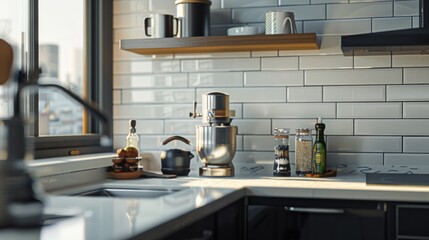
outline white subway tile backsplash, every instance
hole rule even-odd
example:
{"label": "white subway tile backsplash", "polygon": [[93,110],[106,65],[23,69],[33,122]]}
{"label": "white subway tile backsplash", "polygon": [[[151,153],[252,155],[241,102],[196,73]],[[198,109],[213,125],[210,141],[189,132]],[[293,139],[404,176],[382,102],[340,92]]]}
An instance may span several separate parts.
{"label": "white subway tile backsplash", "polygon": [[167,0],[149,0],[149,7],[151,12],[161,13],[166,14],[170,14],[175,15],[176,13],[176,6],[174,2],[175,1]]}
{"label": "white subway tile backsplash", "polygon": [[425,135],[429,135],[429,121],[421,119],[385,119],[361,120],[357,119],[355,122],[355,135],[409,135],[414,136]]}
{"label": "white subway tile backsplash", "polygon": [[251,57],[277,57],[278,55],[278,51],[252,51],[251,53]]}
{"label": "white subway tile backsplash", "polygon": [[222,8],[222,0],[211,0],[211,4],[212,3],[210,7],[211,11],[213,9],[218,9]]}
{"label": "white subway tile backsplash", "polygon": [[277,6],[277,0],[233,0],[235,1],[227,0],[222,0],[223,9],[224,8],[235,8],[250,7],[254,7],[273,6]]}
{"label": "white subway tile backsplash", "polygon": [[274,140],[273,136],[244,136],[244,148],[242,148],[246,151],[252,150],[261,151],[272,151],[274,147]]}
{"label": "white subway tile backsplash", "polygon": [[315,119],[320,116],[324,118],[335,118],[335,104],[331,103],[313,103],[309,104],[305,103],[276,103],[258,104],[244,104],[243,110],[244,118],[313,118]]}
{"label": "white subway tile backsplash", "polygon": [[267,119],[236,119],[238,120],[233,120],[232,125],[234,125],[238,126],[238,133],[241,134],[271,134],[272,132],[271,125],[271,121]]}
{"label": "white subway tile backsplash", "polygon": [[192,106],[189,104],[169,104],[165,105],[157,104],[156,105],[152,104],[139,104],[135,105],[131,104],[125,105],[113,105],[113,112],[114,120],[121,119],[170,119],[172,118],[177,119],[184,118],[188,119],[190,110],[192,111]]}
{"label": "white subway tile backsplash", "polygon": [[392,59],[390,55],[382,55],[380,56],[354,56],[354,67],[355,69],[362,68],[390,68],[392,65]]}
{"label": "white subway tile backsplash", "polygon": [[156,73],[175,72],[179,72],[180,70],[180,61],[172,61],[174,60],[169,61],[165,60],[166,61],[153,61],[153,72]]}
{"label": "white subway tile backsplash", "polygon": [[115,61],[113,64],[113,73],[115,74],[144,73],[149,73],[153,72],[153,63],[149,61]]}
{"label": "white subway tile backsplash", "polygon": [[175,59],[196,59],[215,58],[249,58],[250,56],[250,52],[222,52],[218,53],[190,53],[176,54],[174,55]]}
{"label": "white subway tile backsplash", "polygon": [[165,122],[164,133],[168,135],[185,135],[183,134],[191,135],[195,135],[196,131],[196,126],[199,125],[203,125],[201,119],[196,119],[188,118],[190,119],[183,120],[179,119],[169,120],[165,120]]}
{"label": "white subway tile backsplash", "polygon": [[245,86],[303,86],[303,71],[257,71],[253,72],[244,72],[245,82]]}
{"label": "white subway tile backsplash", "polygon": [[130,88],[134,89],[139,88],[154,88],[183,87],[187,87],[187,74],[148,74],[144,75],[140,74],[136,74],[132,75],[113,75],[113,87],[116,89],[120,88],[121,89],[125,89]]}
{"label": "white subway tile backsplash", "polygon": [[429,67],[429,55],[393,55],[392,59],[393,63],[393,67]]}
{"label": "white subway tile backsplash", "polygon": [[402,69],[358,69],[356,70],[313,70],[305,72],[305,85],[359,85],[382,84],[402,84]]}
{"label": "white subway tile backsplash", "polygon": [[403,103],[404,107],[404,118],[429,118],[429,103],[427,102],[405,102]]}
{"label": "white subway tile backsplash", "polygon": [[429,68],[405,68],[404,71],[404,84],[429,84]]}
{"label": "white subway tile backsplash", "polygon": [[323,102],[349,102],[370,101],[385,101],[385,86],[331,86],[323,88]]}
{"label": "white subway tile backsplash", "polygon": [[352,19],[348,20],[332,20],[310,21],[304,21],[304,32],[313,32],[323,36],[336,35],[336,36],[341,35],[347,35],[365,33],[371,32],[371,19]]}
{"label": "white subway tile backsplash", "polygon": [[323,121],[326,125],[325,134],[328,135],[352,135],[353,133],[353,127],[354,127],[352,119],[323,119]]}
{"label": "white subway tile backsplash", "polygon": [[314,129],[314,126],[317,121],[315,118],[313,119],[273,119],[273,124],[272,128],[289,128],[290,130],[290,134],[296,134],[296,132],[295,130],[299,128],[303,128]]}
{"label": "white subway tile backsplash", "polygon": [[155,73],[176,72],[180,72],[180,62],[177,60],[166,60],[164,61],[118,61],[114,62],[114,66],[113,73],[116,74],[126,74],[147,73]]}
{"label": "white subway tile backsplash", "polygon": [[256,70],[260,70],[260,59],[255,59],[249,58],[251,59],[211,59],[189,60],[182,60],[182,71],[187,72],[200,72],[205,71],[203,72],[212,71],[237,71]]}
{"label": "white subway tile backsplash", "polygon": [[119,90],[113,90],[113,104],[121,104],[121,91]]}
{"label": "white subway tile backsplash", "polygon": [[400,18],[379,18],[373,19],[373,32],[377,32],[395,30],[404,29],[408,29],[412,27],[412,21],[411,17],[402,17]]}
{"label": "white subway tile backsplash", "polygon": [[261,61],[261,69],[264,70],[298,70],[298,57],[277,57],[275,58],[262,58]]}
{"label": "white subway tile backsplash", "polygon": [[135,13],[131,14],[126,14],[114,15],[113,18],[113,28],[124,28],[139,27],[144,28],[144,18],[149,17],[151,17],[149,13]]}
{"label": "white subway tile backsplash", "polygon": [[325,5],[303,5],[305,6],[297,5],[292,6],[280,7],[272,8],[274,7],[256,8],[241,8],[233,9],[233,23],[255,23],[259,22],[260,23],[265,22],[265,14],[270,11],[289,11],[294,12],[295,18],[296,21],[304,20],[325,19]]}
{"label": "white subway tile backsplash", "polygon": [[[353,135],[353,119],[323,119],[323,123],[327,124],[326,125],[325,134],[328,135]],[[317,121],[316,117],[313,119],[273,119],[273,128],[279,128],[286,127],[291,129],[291,134],[295,134],[295,129],[300,128],[305,128],[314,129],[315,124]]]}
{"label": "white subway tile backsplash", "polygon": [[337,103],[337,117],[340,118],[402,118],[402,103]]}
{"label": "white subway tile backsplash", "polygon": [[394,1],[394,16],[406,16],[415,15],[413,16],[419,15],[419,10],[418,12],[419,6],[419,1],[417,0],[413,0],[409,1]]}
{"label": "white subway tile backsplash", "polygon": [[214,72],[210,73],[189,73],[189,87],[213,87],[218,86],[223,87],[221,86],[236,87],[243,86],[243,72]]}
{"label": "white subway tile backsplash", "polygon": [[[231,24],[232,21],[231,16],[232,18],[232,13],[231,9],[224,9],[220,10],[212,10],[210,12],[210,24],[213,25],[220,25]],[[210,8],[212,9],[212,7]]]}
{"label": "white subway tile backsplash", "polygon": [[149,9],[149,0],[138,0],[140,1],[133,0],[129,0],[131,1],[114,1],[113,4],[113,13],[116,14],[132,13],[136,13],[147,12]]}
{"label": "white subway tile backsplash", "polygon": [[272,151],[244,151],[242,152],[236,152],[233,162],[234,163],[258,163],[270,161],[274,161],[274,155]]}
{"label": "white subway tile backsplash", "polygon": [[326,56],[304,56],[300,57],[299,62],[299,69],[301,70],[318,69],[338,69],[353,68],[353,57],[346,56],[340,55],[330,55]]}
{"label": "white subway tile backsplash", "polygon": [[322,100],[322,87],[288,87],[287,90],[287,102],[321,102]]}
{"label": "white subway tile backsplash", "polygon": [[305,5],[310,4],[310,0],[280,0],[280,5]]}
{"label": "white subway tile backsplash", "polygon": [[232,124],[238,126],[237,151],[234,162],[272,162],[274,158],[272,130],[276,127],[289,127],[291,131],[290,143],[291,159],[294,160],[294,129],[304,127],[314,129],[317,117],[322,116],[325,123],[328,147],[328,165],[345,164],[395,164],[428,162],[429,152],[429,100],[426,94],[429,90],[429,55],[394,55],[344,57],[341,48],[341,35],[347,35],[414,27],[418,25],[418,1],[358,0],[274,0],[251,1],[237,0],[213,0],[211,7],[211,35],[226,35],[227,28],[245,25],[265,26],[265,13],[271,11],[291,11],[295,13],[298,32],[315,32],[321,43],[321,50],[223,52],[217,53],[141,55],[119,50],[120,39],[145,39],[143,19],[153,13],[163,13],[176,14],[176,6],[173,0],[114,0],[113,58],[114,62],[113,109],[115,146],[123,147],[128,129],[128,119],[137,118],[142,150],[152,155],[160,168],[159,155],[161,141],[172,135],[181,135],[195,142],[195,125],[203,124],[200,119],[191,119],[188,114],[192,109],[192,101],[198,101],[197,111],[201,113],[201,94],[210,91],[222,91],[230,95],[230,109],[237,110]]}
{"label": "white subway tile backsplash", "polygon": [[383,154],[381,153],[328,153],[327,156],[327,160],[328,166],[334,166],[339,164],[344,165],[342,164],[346,164],[350,166],[373,165],[383,165]]}
{"label": "white subway tile backsplash", "polygon": [[429,85],[390,85],[392,86],[387,86],[387,101],[428,101],[429,99],[428,90],[429,92]]}
{"label": "white subway tile backsplash", "polygon": [[429,137],[404,137],[403,140],[403,152],[406,153],[429,153],[429,147],[428,149],[429,143]]}
{"label": "white subway tile backsplash", "polygon": [[348,3],[348,0],[311,0],[311,4],[318,4],[333,3]]}
{"label": "white subway tile backsplash", "polygon": [[327,4],[327,19],[339,19],[354,18],[377,17],[388,17],[393,15],[392,11],[392,7],[393,3],[391,2],[381,2],[377,3],[370,3],[372,4],[364,3],[342,4]]}
{"label": "white subway tile backsplash", "polygon": [[400,165],[405,166],[429,166],[429,154],[401,154],[397,153],[399,154],[385,154],[384,157],[384,165]]}
{"label": "white subway tile backsplash", "polygon": [[219,91],[227,93],[230,95],[230,102],[241,102],[245,103],[250,102],[286,102],[286,88],[270,87],[260,88],[227,88],[205,89],[197,89],[197,96],[201,96],[203,93],[211,91]]}
{"label": "white subway tile backsplash", "polygon": [[123,90],[122,99],[123,104],[136,103],[191,103],[194,99],[194,89],[163,89],[159,90],[153,89],[148,90]]}
{"label": "white subway tile backsplash", "polygon": [[[136,130],[138,135],[145,134],[163,134],[164,132],[164,121],[162,120],[144,120],[136,119]],[[116,120],[113,125],[113,132],[114,134],[118,134],[127,135],[129,131],[129,120]]]}
{"label": "white subway tile backsplash", "polygon": [[372,153],[395,152],[402,152],[402,141],[401,137],[383,137],[361,136],[328,136],[327,143],[327,150],[330,152],[363,152]]}

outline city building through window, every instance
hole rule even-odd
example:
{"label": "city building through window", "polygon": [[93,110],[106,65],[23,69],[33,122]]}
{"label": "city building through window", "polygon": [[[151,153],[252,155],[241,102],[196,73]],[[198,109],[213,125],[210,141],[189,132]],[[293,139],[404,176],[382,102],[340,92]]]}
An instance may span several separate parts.
{"label": "city building through window", "polygon": [[[111,85],[111,42],[112,0],[0,0],[0,37],[10,43],[14,50],[14,64],[11,78],[8,83],[0,87],[0,120],[11,116],[13,112],[13,95],[16,89],[14,82],[14,72],[21,70],[31,76],[31,71],[40,71],[38,83],[60,85],[94,105],[96,105],[111,119],[111,96],[112,92]],[[28,117],[30,126],[28,134],[35,144],[35,157],[38,158],[107,151],[112,149],[100,145],[101,127],[100,119],[93,116],[80,104],[56,88],[39,88],[26,91],[25,111],[30,113]]]}

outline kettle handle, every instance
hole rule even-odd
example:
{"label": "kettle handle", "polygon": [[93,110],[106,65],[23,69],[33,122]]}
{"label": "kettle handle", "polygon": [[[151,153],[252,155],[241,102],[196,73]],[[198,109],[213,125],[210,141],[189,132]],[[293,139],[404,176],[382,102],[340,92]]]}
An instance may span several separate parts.
{"label": "kettle handle", "polygon": [[178,140],[184,142],[186,144],[191,145],[190,141],[187,139],[183,137],[179,136],[172,136],[166,139],[162,142],[162,145],[165,145],[174,140]]}

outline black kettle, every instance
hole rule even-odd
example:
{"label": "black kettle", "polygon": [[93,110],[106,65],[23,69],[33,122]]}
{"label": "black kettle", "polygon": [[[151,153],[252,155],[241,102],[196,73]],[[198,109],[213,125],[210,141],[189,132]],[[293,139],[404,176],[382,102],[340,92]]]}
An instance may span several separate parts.
{"label": "black kettle", "polygon": [[[170,149],[161,152],[160,156],[161,160],[161,170],[163,174],[174,174],[178,176],[187,176],[190,171],[190,162],[194,155],[189,151],[178,149]],[[186,144],[191,145],[190,141],[184,137],[178,136],[173,136],[166,139],[162,142],[162,145],[165,145],[174,140],[178,140],[183,142]]]}

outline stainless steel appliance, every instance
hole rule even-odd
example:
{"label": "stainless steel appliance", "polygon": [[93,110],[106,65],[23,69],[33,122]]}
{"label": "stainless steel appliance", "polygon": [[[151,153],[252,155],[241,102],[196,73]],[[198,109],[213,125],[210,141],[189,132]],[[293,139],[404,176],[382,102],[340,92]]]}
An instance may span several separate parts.
{"label": "stainless steel appliance", "polygon": [[238,130],[237,126],[231,126],[230,123],[235,115],[235,111],[229,109],[229,95],[221,92],[210,92],[202,95],[202,113],[196,113],[196,102],[194,102],[193,112],[189,113],[192,118],[202,117],[203,122],[207,125],[196,125],[196,151],[199,158],[205,165],[199,169],[200,176],[234,176],[234,167],[232,163],[236,150],[236,137]]}

